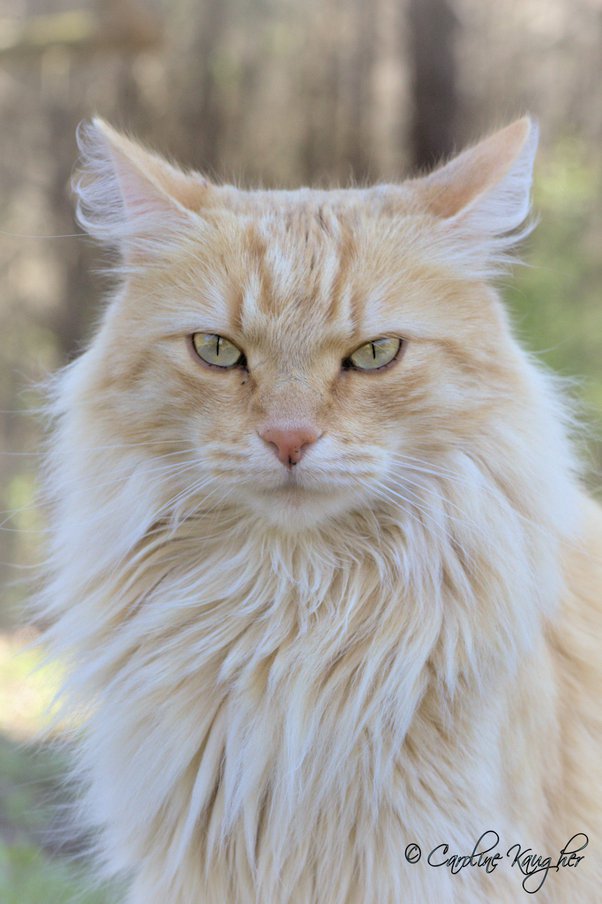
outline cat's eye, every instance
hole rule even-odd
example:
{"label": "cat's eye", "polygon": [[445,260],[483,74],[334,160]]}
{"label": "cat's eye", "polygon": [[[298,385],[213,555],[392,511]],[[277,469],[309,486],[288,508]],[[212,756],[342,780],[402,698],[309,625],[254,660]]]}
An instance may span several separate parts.
{"label": "cat's eye", "polygon": [[392,363],[398,356],[402,347],[402,340],[397,337],[382,337],[370,341],[360,346],[343,361],[343,366],[348,369],[354,369],[366,371],[372,371],[380,369]]}
{"label": "cat's eye", "polygon": [[229,368],[246,365],[246,360],[242,351],[231,341],[221,335],[198,332],[192,335],[191,340],[194,351],[202,361],[210,365],[223,368]]}

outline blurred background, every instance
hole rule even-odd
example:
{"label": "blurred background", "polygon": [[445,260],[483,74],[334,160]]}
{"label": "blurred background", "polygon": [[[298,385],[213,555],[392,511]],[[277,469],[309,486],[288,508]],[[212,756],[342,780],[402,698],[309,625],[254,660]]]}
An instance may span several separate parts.
{"label": "blurred background", "polygon": [[39,381],[77,354],[89,335],[108,283],[95,272],[103,258],[74,224],[68,186],[77,155],[74,134],[77,123],[96,112],[178,161],[220,180],[265,187],[395,180],[423,168],[528,110],[538,116],[543,134],[534,194],[541,224],[523,250],[529,266],[517,268],[502,287],[520,336],[534,353],[562,375],[574,377],[573,392],[580,401],[590,437],[584,449],[592,490],[600,484],[602,399],[602,158],[602,0],[223,0],[0,0],[0,317],[0,422],[3,447],[0,462],[0,897],[1,904],[97,904],[114,900],[110,889],[90,889],[81,839],[67,829],[62,809],[69,792],[60,781],[62,755],[49,743],[36,740],[61,667],[40,666],[40,654],[28,648],[36,630],[24,626],[30,575],[43,554],[44,523],[34,501],[41,437]]}

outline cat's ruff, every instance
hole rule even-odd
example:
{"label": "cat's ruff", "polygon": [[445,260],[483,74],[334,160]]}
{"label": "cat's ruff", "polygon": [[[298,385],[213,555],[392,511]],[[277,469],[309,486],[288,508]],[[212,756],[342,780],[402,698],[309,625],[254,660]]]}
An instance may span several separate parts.
{"label": "cat's ruff", "polygon": [[[502,853],[515,843],[553,857],[576,831],[590,836],[583,863],[550,874],[538,895],[538,902],[592,904],[600,889],[600,662],[592,637],[600,624],[602,518],[579,488],[567,433],[568,415],[554,382],[516,344],[498,296],[487,280],[505,267],[526,223],[537,129],[527,117],[496,133],[431,175],[395,186],[331,191],[247,192],[180,171],[97,120],[80,133],[84,163],[76,184],[80,221],[88,233],[118,250],[120,282],[89,349],[60,375],[53,389],[54,435],[45,478],[53,525],[52,570],[42,604],[50,650],[66,662],[65,706],[86,716],[74,772],[84,781],[82,816],[96,832],[100,873],[129,878],[128,904],[475,904],[519,901],[523,876],[505,860],[492,873],[472,864],[457,873],[427,864],[427,851],[446,843],[450,854],[469,855],[483,831],[496,830]],[[412,843],[425,853],[417,863],[404,855]]]}

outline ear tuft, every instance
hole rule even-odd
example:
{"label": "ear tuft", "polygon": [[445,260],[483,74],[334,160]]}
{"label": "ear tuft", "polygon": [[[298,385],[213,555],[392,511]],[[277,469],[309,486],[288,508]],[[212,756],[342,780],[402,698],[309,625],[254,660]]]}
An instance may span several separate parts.
{"label": "ear tuft", "polygon": [[201,209],[208,184],[199,174],[185,174],[158,156],[116,131],[99,117],[88,123],[81,123],[76,133],[81,158],[79,169],[71,183],[77,199],[77,219],[83,229],[101,242],[119,247],[126,258],[131,258],[139,252],[146,254],[162,250],[194,219],[193,211]]}

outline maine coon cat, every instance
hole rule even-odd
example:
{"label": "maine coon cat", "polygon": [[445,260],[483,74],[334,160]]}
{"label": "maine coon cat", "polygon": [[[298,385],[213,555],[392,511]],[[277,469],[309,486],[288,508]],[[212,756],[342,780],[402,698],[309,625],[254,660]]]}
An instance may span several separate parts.
{"label": "maine coon cat", "polygon": [[[55,424],[46,480],[53,517],[52,571],[44,601],[49,648],[69,666],[64,699],[84,720],[76,769],[84,783],[83,816],[98,833],[99,864],[106,874],[129,877],[128,904],[395,904],[517,902],[536,884],[538,902],[599,901],[601,831],[599,602],[602,573],[602,516],[580,489],[566,432],[567,416],[553,382],[517,345],[491,280],[507,262],[511,247],[526,229],[537,128],[523,117],[427,176],[397,184],[345,190],[245,191],[179,170],[98,120],[81,131],[84,166],[76,182],[80,223],[92,236],[119,250],[118,283],[90,347],[57,378],[52,405]],[[551,857],[549,872],[527,856]]]}

